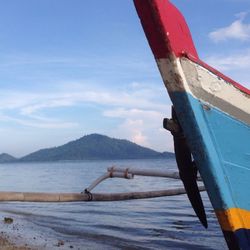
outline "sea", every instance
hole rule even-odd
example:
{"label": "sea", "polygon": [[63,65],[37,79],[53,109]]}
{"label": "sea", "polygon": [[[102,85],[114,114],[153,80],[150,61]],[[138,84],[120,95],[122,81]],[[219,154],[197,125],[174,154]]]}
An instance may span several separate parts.
{"label": "sea", "polygon": [[[203,228],[193,211],[186,195],[137,200],[106,202],[44,203],[0,202],[0,225],[1,234],[9,236],[19,244],[29,244],[35,249],[100,249],[104,250],[121,249],[220,249],[227,249],[225,242],[207,195],[204,191],[202,195],[208,220],[208,229]],[[140,160],[79,161],[74,161],[50,163],[22,163],[0,164],[0,191],[47,192],[81,192],[100,176],[106,172],[107,168],[112,166],[131,167],[141,169],[156,169],[177,170],[176,164],[173,159],[145,159]],[[178,180],[155,177],[144,177],[136,176],[132,180],[121,179],[108,179],[95,188],[92,192],[119,192],[159,190],[179,187],[183,184]],[[9,224],[4,223],[5,216],[13,219],[13,223]]]}

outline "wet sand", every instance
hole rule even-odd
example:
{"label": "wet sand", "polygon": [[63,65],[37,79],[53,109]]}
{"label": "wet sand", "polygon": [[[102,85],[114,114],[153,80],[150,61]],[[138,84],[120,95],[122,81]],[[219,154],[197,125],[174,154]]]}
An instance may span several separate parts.
{"label": "wet sand", "polygon": [[17,239],[6,231],[6,227],[13,226],[14,222],[14,219],[10,217],[3,217],[5,218],[1,221],[0,230],[0,250],[33,250],[34,248],[27,245],[29,244],[21,243],[23,244],[18,243]]}
{"label": "wet sand", "polygon": [[41,250],[62,249],[60,250],[66,249],[70,249],[74,248],[78,250],[82,248],[74,246],[73,242],[70,242],[62,237],[58,238],[56,237],[52,239],[48,240],[41,232],[37,231],[32,231],[32,227],[27,231],[28,224],[22,222],[18,219],[14,217],[3,217],[3,220],[0,219],[0,250]]}
{"label": "wet sand", "polygon": [[34,249],[27,246],[29,245],[25,246],[19,246],[12,242],[11,243],[11,239],[9,239],[9,236],[4,234],[5,233],[1,233],[0,240],[0,249],[3,250],[32,250]]}

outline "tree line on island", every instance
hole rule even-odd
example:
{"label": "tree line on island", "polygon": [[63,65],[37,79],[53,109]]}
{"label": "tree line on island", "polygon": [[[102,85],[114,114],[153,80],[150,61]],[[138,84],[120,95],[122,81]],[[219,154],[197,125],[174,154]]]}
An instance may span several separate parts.
{"label": "tree line on island", "polygon": [[61,146],[51,148],[43,149],[37,151],[20,158],[16,158],[6,153],[0,154],[0,163],[17,162],[47,162],[51,161],[82,160],[102,160],[125,159],[142,159],[165,158],[170,158],[174,157],[174,153],[166,152],[161,153],[156,151],[139,145],[129,141],[128,140],[111,138],[110,137],[98,134],[92,134],[84,136],[79,139],[67,143]]}

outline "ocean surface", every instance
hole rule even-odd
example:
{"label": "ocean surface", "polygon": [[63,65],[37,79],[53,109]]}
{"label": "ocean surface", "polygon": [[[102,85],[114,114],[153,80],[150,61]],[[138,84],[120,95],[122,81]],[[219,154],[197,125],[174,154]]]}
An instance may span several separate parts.
{"label": "ocean surface", "polygon": [[[20,244],[29,243],[37,248],[46,249],[159,249],[227,249],[226,245],[207,195],[203,193],[202,195],[206,210],[209,226],[207,230],[203,228],[194,214],[186,195],[149,199],[125,201],[107,202],[45,203],[34,203],[2,202],[0,206],[1,234],[7,233]],[[65,192],[81,192],[93,181],[101,175],[106,172],[107,167],[116,166],[152,169],[171,169],[176,170],[176,166],[173,160],[160,159],[162,160],[137,160],[91,161],[44,163],[0,164],[0,191]],[[92,192],[120,192],[158,190],[182,186],[179,181],[165,178],[137,177],[131,180],[117,179],[106,180]],[[3,224],[4,217],[11,217],[15,221],[11,224]]]}

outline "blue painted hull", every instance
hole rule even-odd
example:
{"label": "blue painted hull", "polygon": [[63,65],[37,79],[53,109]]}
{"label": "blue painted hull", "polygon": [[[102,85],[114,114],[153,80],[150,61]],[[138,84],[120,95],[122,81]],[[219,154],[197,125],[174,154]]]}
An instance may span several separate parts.
{"label": "blue painted hull", "polygon": [[[206,187],[209,196],[215,211],[226,211],[232,209],[239,209],[244,210],[250,213],[250,125],[240,121],[235,118],[216,108],[195,98],[185,92],[175,92],[170,94],[181,124],[193,155]],[[228,236],[232,242],[232,235],[237,238],[237,242],[241,249],[250,249],[250,230],[244,227],[234,230],[224,228],[221,224],[226,240]],[[232,218],[232,223],[238,223],[235,218]],[[247,218],[240,218],[243,220]]]}

